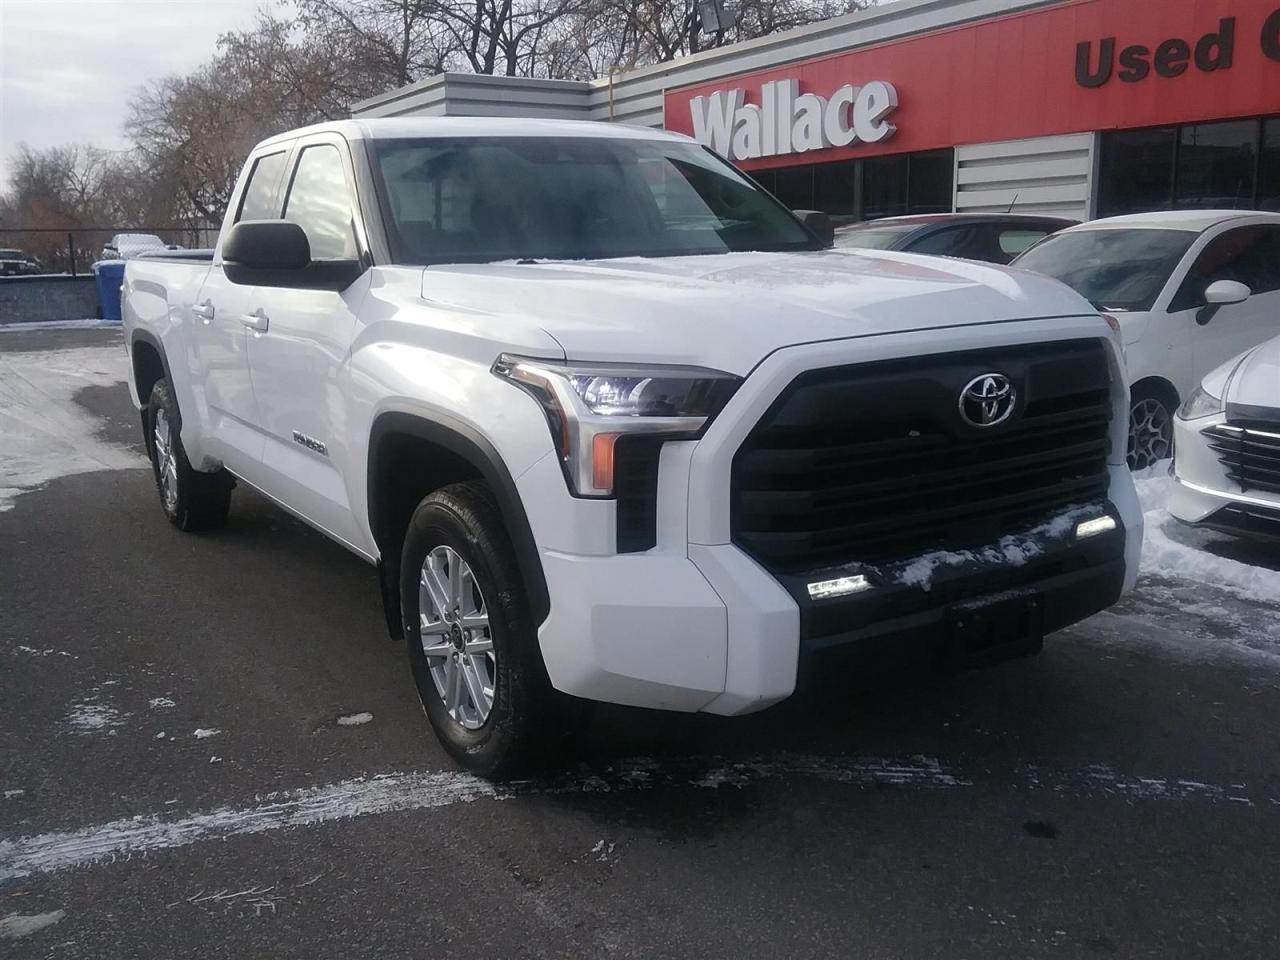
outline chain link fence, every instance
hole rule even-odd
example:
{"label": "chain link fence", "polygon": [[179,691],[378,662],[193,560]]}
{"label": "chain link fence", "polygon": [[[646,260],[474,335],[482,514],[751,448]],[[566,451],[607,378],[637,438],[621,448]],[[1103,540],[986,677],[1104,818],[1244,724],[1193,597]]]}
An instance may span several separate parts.
{"label": "chain link fence", "polygon": [[93,262],[103,259],[114,259],[147,249],[170,248],[211,248],[216,241],[217,226],[170,226],[44,228],[34,229],[0,228],[0,275],[38,275],[61,274],[76,276],[89,273]]}

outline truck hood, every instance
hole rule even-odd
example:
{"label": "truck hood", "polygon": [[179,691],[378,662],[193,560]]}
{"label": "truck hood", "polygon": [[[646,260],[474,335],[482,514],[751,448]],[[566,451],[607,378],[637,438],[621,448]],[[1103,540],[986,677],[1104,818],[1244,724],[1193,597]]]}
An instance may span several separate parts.
{"label": "truck hood", "polygon": [[1231,362],[1227,369],[1234,369],[1225,399],[1228,404],[1276,409],[1280,407],[1280,337],[1276,337],[1256,347],[1244,355],[1243,359]]}
{"label": "truck hood", "polygon": [[771,353],[786,346],[903,331],[1046,317],[1096,315],[1091,305],[1063,284],[1030,272],[967,261],[883,251],[830,251],[795,253],[747,253],[704,256],[432,266],[423,271],[423,297],[436,304],[520,319],[539,326],[561,344],[568,358],[577,361],[619,361],[697,365],[744,375]]}

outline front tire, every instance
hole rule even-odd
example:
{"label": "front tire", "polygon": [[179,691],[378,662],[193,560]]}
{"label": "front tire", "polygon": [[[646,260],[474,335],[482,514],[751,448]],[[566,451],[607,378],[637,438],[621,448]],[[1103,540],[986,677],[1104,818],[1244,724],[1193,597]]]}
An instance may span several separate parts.
{"label": "front tire", "polygon": [[1130,469],[1136,471],[1143,470],[1173,456],[1173,416],[1177,405],[1164,392],[1149,386],[1139,386],[1132,392],[1127,460]]}
{"label": "front tire", "polygon": [[444,749],[464,770],[499,780],[523,773],[544,759],[566,727],[566,699],[551,688],[540,653],[536,629],[511,545],[494,498],[483,482],[453,484],[429,495],[419,504],[408,525],[401,558],[400,601],[413,676],[428,719]]}
{"label": "front tire", "polygon": [[181,530],[188,532],[213,529],[221,526],[227,518],[234,481],[224,469],[211,473],[196,471],[190,464],[181,440],[181,416],[170,385],[162,378],[153,386],[147,405],[147,446],[162,507],[168,519]]}

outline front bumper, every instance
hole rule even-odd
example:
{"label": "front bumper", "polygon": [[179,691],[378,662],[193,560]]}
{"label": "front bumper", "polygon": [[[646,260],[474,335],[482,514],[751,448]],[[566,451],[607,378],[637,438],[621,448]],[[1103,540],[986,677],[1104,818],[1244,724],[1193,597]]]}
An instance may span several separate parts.
{"label": "front bumper", "polygon": [[[793,348],[770,357],[747,380],[726,411],[701,440],[667,443],[661,451],[657,505],[657,546],[643,554],[616,554],[614,502],[570,499],[555,458],[544,459],[515,480],[524,503],[546,505],[528,511],[551,597],[550,613],[538,633],[549,676],[557,689],[582,698],[653,708],[735,715],[763,709],[793,694],[803,670],[829,656],[877,656],[887,651],[936,661],[945,646],[952,611],[959,604],[1018,590],[1036,594],[1042,631],[1056,630],[1110,605],[1136,581],[1142,536],[1142,515],[1129,470],[1121,463],[1109,466],[1108,509],[1118,529],[1088,541],[1051,543],[1026,564],[991,563],[985,571],[959,568],[942,571],[929,587],[904,585],[817,606],[731,543],[728,500],[732,458],[746,433],[798,370],[931,350],[931,335],[910,337]],[[1080,318],[1025,324],[1026,341],[1080,335]],[[1010,343],[1010,329],[967,331],[962,347],[970,348],[987,335],[995,345]],[[1125,396],[1118,390],[1113,449],[1124,451]],[[1124,383],[1117,349],[1114,376]],[[933,350],[960,349],[953,343],[939,342]],[[1110,335],[1099,317],[1100,336]]]}
{"label": "front bumper", "polygon": [[1259,491],[1246,492],[1228,476],[1227,470],[1202,434],[1202,430],[1226,422],[1225,413],[1189,421],[1176,417],[1174,422],[1176,458],[1173,467],[1173,486],[1168,503],[1170,515],[1186,523],[1244,536],[1255,536],[1269,539],[1280,536],[1280,495]]}

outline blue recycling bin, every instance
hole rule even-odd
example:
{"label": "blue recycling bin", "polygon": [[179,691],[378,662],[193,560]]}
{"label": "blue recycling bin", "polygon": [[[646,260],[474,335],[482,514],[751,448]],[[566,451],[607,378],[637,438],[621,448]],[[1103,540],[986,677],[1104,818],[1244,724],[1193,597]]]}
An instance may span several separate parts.
{"label": "blue recycling bin", "polygon": [[118,322],[122,320],[121,295],[121,288],[124,276],[125,264],[124,260],[104,260],[93,263],[92,268],[95,276],[101,319]]}

